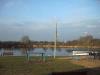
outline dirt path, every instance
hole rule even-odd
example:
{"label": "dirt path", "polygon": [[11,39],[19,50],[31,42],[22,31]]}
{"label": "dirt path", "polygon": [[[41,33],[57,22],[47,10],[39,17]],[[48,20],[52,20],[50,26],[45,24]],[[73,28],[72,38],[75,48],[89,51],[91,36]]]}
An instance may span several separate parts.
{"label": "dirt path", "polygon": [[81,57],[81,59],[77,60],[71,58],[73,57],[62,57],[64,58],[59,58],[57,59],[65,60],[69,60],[71,63],[83,66],[86,68],[91,68],[100,67],[100,60],[94,59],[96,60],[90,59],[86,59],[88,58]]}
{"label": "dirt path", "polygon": [[81,59],[79,60],[71,60],[70,59],[71,63],[84,66],[86,68],[91,68],[100,67],[100,60],[93,60],[83,59],[85,60]]}

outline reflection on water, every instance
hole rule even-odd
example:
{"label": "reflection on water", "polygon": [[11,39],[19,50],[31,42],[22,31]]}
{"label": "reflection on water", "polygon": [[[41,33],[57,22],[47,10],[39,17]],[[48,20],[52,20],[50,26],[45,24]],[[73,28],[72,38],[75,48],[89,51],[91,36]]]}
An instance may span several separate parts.
{"label": "reflection on water", "polygon": [[[54,50],[50,48],[49,49],[39,48],[34,48],[36,49],[32,49],[28,51],[31,57],[32,56],[39,56],[40,54],[38,53],[45,53],[46,56],[53,56],[53,52]],[[25,54],[25,50],[19,49],[15,49],[11,51],[12,50],[8,50],[0,49],[0,54],[1,56],[3,52],[13,52],[13,56],[24,56]],[[67,49],[61,48],[63,49],[60,49],[56,50],[56,56],[68,56],[72,55],[72,51],[70,51]]]}
{"label": "reflection on water", "polygon": [[[42,54],[40,53],[45,53],[46,56],[53,56],[54,49],[52,48],[35,48],[30,50],[27,52],[31,55],[29,56],[39,56]],[[80,51],[88,51],[93,49],[83,48],[77,48],[79,49],[75,48],[60,48],[62,49],[57,49],[56,52],[56,56],[70,56],[74,53],[71,51],[75,50]],[[22,49],[18,49],[8,50],[0,49],[0,55],[1,55],[5,52],[12,52],[13,54],[13,56],[22,56],[26,55],[26,51]],[[97,48],[95,51],[98,50]],[[99,50],[100,50],[100,49],[99,48]]]}

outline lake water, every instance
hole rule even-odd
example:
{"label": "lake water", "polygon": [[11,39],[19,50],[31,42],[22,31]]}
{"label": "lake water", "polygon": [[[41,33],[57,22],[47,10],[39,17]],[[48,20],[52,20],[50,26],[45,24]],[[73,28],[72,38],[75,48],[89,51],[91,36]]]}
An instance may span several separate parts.
{"label": "lake water", "polygon": [[[32,49],[29,51],[27,52],[31,55],[29,56],[41,56],[41,53],[43,53],[47,56],[53,56],[54,49],[53,51],[53,49],[48,49],[38,48],[34,48],[36,49]],[[13,56],[24,56],[25,54],[25,50],[17,49],[11,50],[13,51],[9,50],[0,49],[0,55],[2,55],[2,53],[7,52],[13,52]],[[56,50],[56,56],[68,56],[72,55],[72,51],[68,51],[68,49],[65,49],[64,48]]]}
{"label": "lake water", "polygon": [[[53,56],[53,54],[54,50],[49,48],[48,49],[40,48],[34,48],[36,49],[32,49],[28,51],[29,55],[32,56],[41,56],[41,53],[44,53],[46,57],[47,56]],[[74,50],[77,51],[75,50],[80,51],[87,51],[90,49],[84,48],[79,48],[77,49],[73,48],[75,49],[71,48],[60,48],[62,49],[57,49],[56,52],[56,56],[71,56],[73,54],[72,50]],[[25,50],[19,49],[14,49],[11,51],[12,50],[8,50],[0,49],[0,55],[1,55],[5,52],[13,52],[13,56],[22,56],[26,55]],[[90,50],[92,50],[91,48]],[[99,50],[100,50],[100,49],[99,48]]]}

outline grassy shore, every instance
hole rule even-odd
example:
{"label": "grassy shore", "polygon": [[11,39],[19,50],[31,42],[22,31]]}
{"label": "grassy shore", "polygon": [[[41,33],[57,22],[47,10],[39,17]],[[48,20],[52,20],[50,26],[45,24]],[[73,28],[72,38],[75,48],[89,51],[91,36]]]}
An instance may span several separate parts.
{"label": "grassy shore", "polygon": [[79,69],[83,69],[84,67],[70,63],[69,61],[65,59],[66,60],[61,60],[50,58],[52,57],[47,58],[45,62],[42,61],[40,57],[31,57],[31,61],[29,62],[28,63],[25,57],[14,57],[8,56],[10,57],[0,57],[0,75],[47,75],[51,73],[52,72],[62,72],[67,71],[65,72]]}

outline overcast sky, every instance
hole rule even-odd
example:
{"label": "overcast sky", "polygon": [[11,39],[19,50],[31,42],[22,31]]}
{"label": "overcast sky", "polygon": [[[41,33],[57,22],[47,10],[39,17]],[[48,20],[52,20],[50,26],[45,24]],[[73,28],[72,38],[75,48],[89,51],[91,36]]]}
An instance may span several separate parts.
{"label": "overcast sky", "polygon": [[29,36],[31,40],[45,40],[50,41],[54,40],[55,24],[57,21],[58,25],[58,39],[63,41],[76,39],[88,33],[89,34],[90,34],[97,38],[100,38],[100,0],[0,0],[0,39],[1,41],[5,40],[6,41],[10,40],[11,41],[16,40],[20,40],[22,36],[27,35]]}

